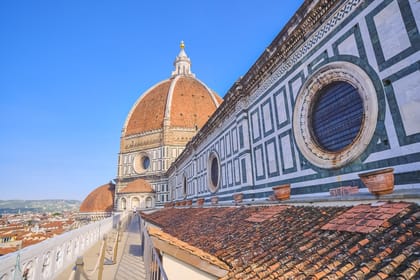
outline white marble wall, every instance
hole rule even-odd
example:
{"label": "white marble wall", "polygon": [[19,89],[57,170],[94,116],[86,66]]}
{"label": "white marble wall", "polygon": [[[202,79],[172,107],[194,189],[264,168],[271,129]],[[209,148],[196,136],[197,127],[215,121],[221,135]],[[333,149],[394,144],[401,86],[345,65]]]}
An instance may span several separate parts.
{"label": "white marble wall", "polygon": [[[180,174],[188,174],[188,182],[195,182],[196,186],[188,196],[192,197],[217,195],[223,198],[238,190],[248,193],[269,192],[272,185],[293,179],[292,188],[300,188],[323,184],[333,184],[343,179],[357,181],[360,167],[339,177],[305,166],[305,159],[301,156],[295,143],[292,129],[294,105],[295,100],[307,78],[319,67],[341,59],[351,63],[361,63],[380,90],[376,93],[380,99],[384,137],[373,139],[380,144],[387,140],[387,147],[375,150],[362,159],[361,165],[372,166],[372,162],[379,162],[376,168],[387,165],[387,159],[398,173],[420,171],[419,162],[397,163],[391,160],[397,157],[403,158],[420,152],[420,143],[412,137],[418,137],[420,130],[420,70],[410,70],[420,62],[420,53],[418,45],[413,44],[413,30],[407,31],[408,13],[400,6],[407,2],[417,26],[417,33],[420,28],[420,3],[415,0],[402,1],[392,0],[375,0],[366,5],[360,0],[347,0],[316,30],[288,58],[277,65],[270,76],[260,81],[259,85],[241,105],[245,110],[228,117],[195,149],[193,154],[184,161],[179,163],[169,178],[177,177],[175,184],[179,191],[181,185]],[[209,152],[215,150],[221,158],[222,184],[216,194],[210,193],[207,185]],[[397,185],[396,188],[420,188],[420,182],[404,185]],[[185,172],[190,162],[197,164],[197,173]],[[318,179],[304,180],[305,176],[319,174]],[[243,133],[242,138],[243,144],[240,148],[239,132],[241,128]],[[392,107],[391,95],[395,96],[396,108]],[[403,134],[397,120],[401,116]],[[382,84],[388,79],[392,80],[390,85]]]}

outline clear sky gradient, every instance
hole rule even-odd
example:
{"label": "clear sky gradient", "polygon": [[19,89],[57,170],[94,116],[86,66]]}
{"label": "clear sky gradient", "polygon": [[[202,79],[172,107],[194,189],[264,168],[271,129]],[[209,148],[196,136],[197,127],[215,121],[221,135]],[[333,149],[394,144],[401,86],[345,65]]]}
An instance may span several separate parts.
{"label": "clear sky gradient", "polygon": [[179,51],[179,41],[185,40],[185,49],[192,62],[192,70],[197,77],[222,96],[240,76],[244,75],[302,3],[302,0],[296,1],[269,0],[263,1],[216,0],[208,1],[162,1],[124,0],[118,1],[96,0],[5,0],[0,3],[0,199],[74,199],[83,200],[92,190],[116,177],[117,171],[117,157],[122,126],[131,107],[143,92],[156,83],[170,76],[175,58]]}

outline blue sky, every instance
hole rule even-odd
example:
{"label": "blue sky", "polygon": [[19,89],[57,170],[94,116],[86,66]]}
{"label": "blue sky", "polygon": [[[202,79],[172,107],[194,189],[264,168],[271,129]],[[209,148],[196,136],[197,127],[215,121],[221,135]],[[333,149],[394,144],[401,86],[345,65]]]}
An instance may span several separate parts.
{"label": "blue sky", "polygon": [[130,109],[139,96],[152,85],[170,76],[175,58],[179,51],[179,41],[185,40],[186,51],[192,62],[192,70],[200,80],[223,96],[235,81],[248,70],[298,8],[303,1],[283,1],[277,0],[255,1],[189,1],[157,1],[59,0],[6,0],[0,2],[0,171],[1,188],[0,199],[83,199],[90,191],[116,177],[120,135],[123,124]]}

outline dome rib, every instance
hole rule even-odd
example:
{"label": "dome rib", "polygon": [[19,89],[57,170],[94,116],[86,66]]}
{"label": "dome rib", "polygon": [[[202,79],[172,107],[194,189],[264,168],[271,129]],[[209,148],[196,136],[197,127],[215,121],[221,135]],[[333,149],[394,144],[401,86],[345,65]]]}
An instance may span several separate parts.
{"label": "dome rib", "polygon": [[217,107],[221,106],[220,105],[223,101],[223,99],[219,96],[204,83],[200,80],[196,78],[196,80],[200,83],[207,89],[210,94],[211,97],[213,101],[215,106]]}
{"label": "dome rib", "polygon": [[180,77],[181,76],[175,76],[177,77],[173,78],[169,89],[168,94],[167,102],[165,112],[165,118],[166,120],[170,120],[171,107],[173,96],[174,86],[175,88],[176,83]]}
{"label": "dome rib", "polygon": [[137,134],[162,128],[163,124],[164,114],[168,96],[167,93],[169,89],[171,82],[170,80],[166,80],[160,83],[159,83],[150,90],[143,94],[139,101],[134,105],[132,110],[128,116],[125,129],[123,129],[125,136]]}

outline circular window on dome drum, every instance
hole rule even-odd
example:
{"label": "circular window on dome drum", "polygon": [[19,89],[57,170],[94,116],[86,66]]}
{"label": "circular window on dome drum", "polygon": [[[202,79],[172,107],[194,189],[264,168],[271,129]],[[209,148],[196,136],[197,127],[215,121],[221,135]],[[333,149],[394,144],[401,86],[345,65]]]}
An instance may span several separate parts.
{"label": "circular window on dome drum", "polygon": [[378,104],[375,88],[369,76],[360,67],[348,62],[333,62],[322,67],[307,79],[296,99],[293,118],[293,130],[296,143],[300,151],[307,160],[316,166],[323,168],[338,168],[350,163],[363,153],[373,137],[376,127],[378,112]]}
{"label": "circular window on dome drum", "polygon": [[135,156],[133,164],[133,167],[136,173],[142,173],[149,169],[150,167],[150,157],[145,153],[140,153]]}
{"label": "circular window on dome drum", "polygon": [[210,154],[208,161],[208,182],[209,190],[213,193],[217,191],[219,187],[220,181],[220,162],[218,154],[214,151]]}

